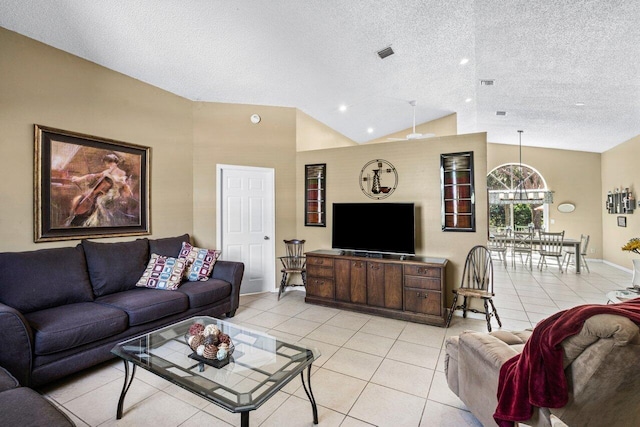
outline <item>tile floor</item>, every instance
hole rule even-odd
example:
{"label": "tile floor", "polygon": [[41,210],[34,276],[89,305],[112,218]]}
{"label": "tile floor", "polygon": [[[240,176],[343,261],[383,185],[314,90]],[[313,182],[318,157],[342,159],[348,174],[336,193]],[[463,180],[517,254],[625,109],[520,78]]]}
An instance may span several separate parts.
{"label": "tile floor", "polygon": [[[443,368],[445,339],[466,329],[487,330],[483,319],[454,317],[450,329],[411,323],[306,304],[303,291],[291,290],[279,302],[275,293],[242,296],[241,305],[232,321],[278,336],[286,336],[318,347],[323,355],[312,367],[312,385],[318,406],[320,427],[394,426],[480,426],[479,422],[467,411],[463,403],[448,389]],[[42,393],[71,416],[78,426],[224,426],[240,424],[240,416],[226,411],[143,370],[139,370],[127,396],[123,419],[116,421],[115,411],[123,380],[123,362],[115,360],[41,389]],[[495,272],[496,304],[506,330],[518,330],[529,328],[551,313],[585,303],[605,303],[607,291],[627,287],[631,274],[599,262],[590,262],[591,273],[575,274],[559,274],[557,267],[551,266],[543,272],[527,270],[520,265],[513,269],[496,264]],[[311,407],[299,381],[294,380],[250,416],[251,426],[312,426]]]}

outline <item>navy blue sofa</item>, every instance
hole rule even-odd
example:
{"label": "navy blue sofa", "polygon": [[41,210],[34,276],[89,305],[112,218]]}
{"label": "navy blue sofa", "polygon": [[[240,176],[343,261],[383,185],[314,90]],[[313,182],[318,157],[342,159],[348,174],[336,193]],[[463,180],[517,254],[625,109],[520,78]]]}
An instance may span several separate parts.
{"label": "navy blue sofa", "polygon": [[200,315],[233,317],[238,306],[240,287],[244,270],[243,263],[218,260],[215,265],[211,277],[207,281],[185,282],[175,291],[141,288],[135,286],[145,269],[152,254],[177,257],[184,241],[189,241],[188,235],[162,239],[138,239],[130,242],[100,243],[85,240],[75,247],[45,249],[27,252],[0,252],[0,365],[5,368],[24,386],[37,387],[105,361],[113,357],[110,351],[116,343],[189,317]]}
{"label": "navy blue sofa", "polygon": [[73,427],[75,424],[61,411],[50,402],[38,393],[31,389],[26,387],[22,387],[14,377],[4,369],[0,367],[0,426],[41,427],[41,426],[54,427]]}

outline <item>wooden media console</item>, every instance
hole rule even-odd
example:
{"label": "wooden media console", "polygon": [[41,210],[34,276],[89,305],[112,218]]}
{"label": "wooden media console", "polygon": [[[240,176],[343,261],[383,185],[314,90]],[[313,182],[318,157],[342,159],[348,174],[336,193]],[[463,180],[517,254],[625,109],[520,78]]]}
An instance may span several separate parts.
{"label": "wooden media console", "polygon": [[306,302],[384,316],[397,319],[440,326],[444,326],[446,310],[444,306],[446,283],[445,271],[448,260],[443,258],[413,257],[402,257],[395,255],[385,255],[381,258],[357,256],[352,252],[332,250],[317,250],[306,253],[307,260],[306,267],[307,273]]}

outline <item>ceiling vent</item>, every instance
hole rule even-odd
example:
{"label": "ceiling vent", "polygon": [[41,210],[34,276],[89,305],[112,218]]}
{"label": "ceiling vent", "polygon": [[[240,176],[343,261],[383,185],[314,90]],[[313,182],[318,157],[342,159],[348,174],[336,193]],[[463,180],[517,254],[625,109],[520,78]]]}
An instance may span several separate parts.
{"label": "ceiling vent", "polygon": [[380,58],[383,59],[387,58],[389,56],[393,55],[394,53],[393,49],[390,46],[378,51],[377,53]]}
{"label": "ceiling vent", "polygon": [[485,80],[480,80],[480,85],[483,86],[492,86],[495,84],[495,80],[491,79],[483,79]]}
{"label": "ceiling vent", "polygon": [[507,112],[505,111],[496,111],[496,115],[499,116],[506,116],[507,114]]}

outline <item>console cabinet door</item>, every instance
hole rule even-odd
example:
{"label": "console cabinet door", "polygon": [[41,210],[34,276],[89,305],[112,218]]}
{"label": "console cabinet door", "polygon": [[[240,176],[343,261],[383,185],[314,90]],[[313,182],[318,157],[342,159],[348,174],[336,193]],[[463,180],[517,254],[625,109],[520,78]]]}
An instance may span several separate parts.
{"label": "console cabinet door", "polygon": [[344,259],[336,259],[334,264],[335,276],[336,294],[335,296],[337,301],[351,302],[351,280],[350,267],[351,261]]}
{"label": "console cabinet door", "polygon": [[402,309],[402,266],[399,264],[394,264],[374,262],[367,262],[367,299],[368,305],[396,309]]}
{"label": "console cabinet door", "polygon": [[384,280],[385,290],[385,308],[396,309],[403,309],[403,276],[402,265],[398,264],[385,264],[385,276]]}
{"label": "console cabinet door", "polygon": [[367,262],[367,304],[373,306],[384,307],[385,292],[384,273],[385,266],[383,263],[373,262]]}
{"label": "console cabinet door", "polygon": [[367,304],[367,263],[363,261],[357,261],[351,261],[350,270],[351,279],[350,283],[351,287],[351,303]]}

